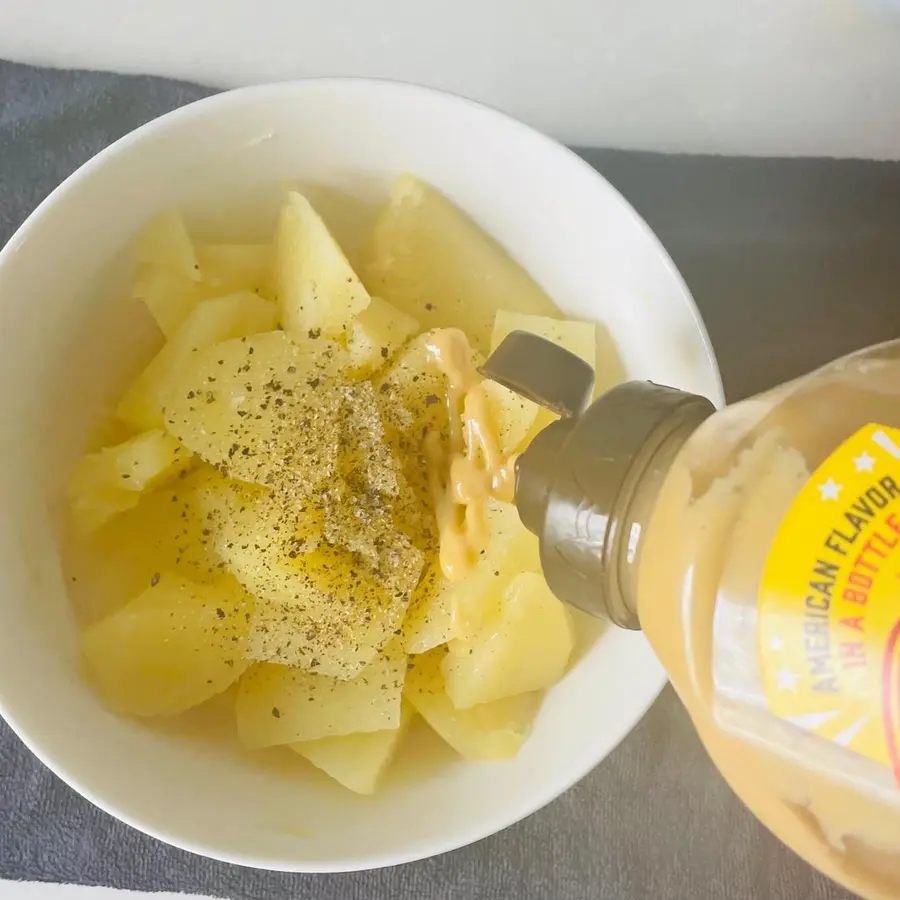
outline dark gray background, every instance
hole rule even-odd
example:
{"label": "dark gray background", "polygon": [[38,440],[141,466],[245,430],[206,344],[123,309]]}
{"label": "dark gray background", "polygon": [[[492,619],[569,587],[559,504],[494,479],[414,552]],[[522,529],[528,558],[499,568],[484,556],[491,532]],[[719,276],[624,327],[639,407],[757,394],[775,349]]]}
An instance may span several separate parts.
{"label": "dark gray background", "polygon": [[[283,875],[245,870],[176,851],[120,824],[73,793],[34,760],[7,728],[0,723],[0,877],[72,882],[154,890],[194,891],[243,900],[289,897],[316,900],[447,900],[454,897],[499,900],[640,900],[652,897],[692,900],[839,900],[850,896],[811,870],[768,834],[737,801],[710,764],[673,692],[668,687],[640,725],[600,767],[551,806],[500,834],[455,853],[392,870],[336,876]],[[715,345],[729,399],[734,400],[773,385],[850,350],[900,335],[900,164],[814,160],[764,160],[670,156],[587,149],[582,153],[637,207],[667,247],[694,294]],[[155,79],[37,70],[0,61],[0,245],[58,182],[105,145],[157,115],[210,93],[207,89]]]}

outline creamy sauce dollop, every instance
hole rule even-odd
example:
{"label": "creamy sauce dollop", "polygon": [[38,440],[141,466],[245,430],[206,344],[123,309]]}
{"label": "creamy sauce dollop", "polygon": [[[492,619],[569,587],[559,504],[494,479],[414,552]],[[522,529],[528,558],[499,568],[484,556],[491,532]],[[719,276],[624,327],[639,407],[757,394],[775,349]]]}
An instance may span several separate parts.
{"label": "creamy sauce dollop", "polygon": [[426,346],[447,381],[446,401],[449,425],[449,441],[445,448],[437,431],[430,431],[425,435],[423,449],[428,469],[428,479],[440,537],[440,563],[444,575],[451,580],[460,580],[470,572],[479,554],[489,545],[490,533],[485,514],[485,503],[491,497],[509,502],[514,498],[515,476],[515,455],[505,456],[501,451],[497,428],[489,409],[482,378],[473,362],[473,352],[466,336],[460,329],[447,328],[434,331]]}

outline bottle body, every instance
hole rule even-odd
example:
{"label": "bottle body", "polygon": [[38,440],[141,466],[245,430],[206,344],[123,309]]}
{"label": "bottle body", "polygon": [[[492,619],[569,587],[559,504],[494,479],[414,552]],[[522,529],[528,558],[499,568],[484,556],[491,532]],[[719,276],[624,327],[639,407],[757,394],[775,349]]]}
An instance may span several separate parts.
{"label": "bottle body", "polygon": [[815,866],[867,897],[900,896],[900,768],[897,762],[900,640],[900,545],[900,440],[900,375],[900,341],[844,358],[799,380],[717,413],[694,431],[673,460],[641,531],[634,601],[641,626],[667,670],[713,760],[739,796],[773,832]]}

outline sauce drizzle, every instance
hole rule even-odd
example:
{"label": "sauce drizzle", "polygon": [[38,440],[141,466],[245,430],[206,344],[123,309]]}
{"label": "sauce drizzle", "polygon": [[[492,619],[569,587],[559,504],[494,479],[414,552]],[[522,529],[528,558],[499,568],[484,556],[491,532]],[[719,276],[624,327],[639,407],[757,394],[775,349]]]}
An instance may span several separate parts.
{"label": "sauce drizzle", "polygon": [[425,435],[423,449],[428,468],[428,480],[434,506],[440,540],[440,562],[443,573],[450,580],[461,580],[470,572],[478,556],[489,545],[490,533],[485,514],[485,502],[491,497],[508,502],[513,501],[515,482],[515,455],[505,457],[502,453],[481,377],[473,361],[473,353],[465,334],[455,327],[433,331],[426,346],[447,381],[447,408],[449,424],[449,442],[445,450],[437,432],[431,430]]}

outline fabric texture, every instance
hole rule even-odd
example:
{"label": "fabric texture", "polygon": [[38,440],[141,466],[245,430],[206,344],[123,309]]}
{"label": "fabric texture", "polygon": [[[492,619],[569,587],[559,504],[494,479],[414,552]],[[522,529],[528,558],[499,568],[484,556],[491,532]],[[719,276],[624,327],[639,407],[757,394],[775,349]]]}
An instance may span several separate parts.
{"label": "fabric texture", "polygon": [[[672,690],[668,687],[638,727],[602,765],[550,806],[508,830],[455,853],[390,870],[331,876],[286,875],[243,869],[183,853],[132,830],[84,801],[37,762],[4,724],[0,723],[0,878],[63,882],[162,891],[191,892],[241,900],[399,900],[448,900],[462,897],[507,900],[638,900],[650,897],[721,900],[839,900],[848,896],[781,846],[740,804],[710,764]],[[212,92],[200,87],[152,78],[43,70],[0,62],[0,245],[60,181],[107,144],[154,117]],[[651,224],[655,207],[671,211],[664,198],[694,164],[647,155],[588,151],[584,155],[621,185],[630,181]],[[719,287],[700,257],[687,257],[697,280],[712,292]],[[742,393],[742,373],[728,368],[728,353],[718,348],[732,395]],[[717,327],[728,333],[727,317],[719,314]],[[683,231],[672,235],[689,249]]]}

